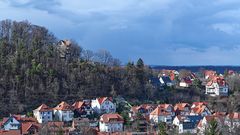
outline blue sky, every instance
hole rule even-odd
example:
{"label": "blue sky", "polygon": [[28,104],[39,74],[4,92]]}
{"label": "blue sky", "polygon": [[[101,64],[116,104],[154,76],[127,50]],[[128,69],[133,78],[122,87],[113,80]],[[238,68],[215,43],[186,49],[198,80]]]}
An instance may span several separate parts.
{"label": "blue sky", "polygon": [[70,38],[76,40],[83,48],[95,51],[102,49],[109,50],[113,56],[119,58],[123,63],[138,59],[139,57],[143,58],[146,64],[163,65],[240,65],[240,0],[0,0],[0,19],[10,19],[19,21],[23,20],[27,20],[34,24],[45,26],[59,38]]}

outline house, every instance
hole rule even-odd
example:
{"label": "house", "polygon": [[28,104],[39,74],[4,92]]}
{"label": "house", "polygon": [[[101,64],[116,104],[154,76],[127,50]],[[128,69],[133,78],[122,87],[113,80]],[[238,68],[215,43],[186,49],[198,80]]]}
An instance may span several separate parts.
{"label": "house", "polygon": [[192,85],[192,80],[189,78],[185,78],[181,79],[181,80],[179,84],[180,87],[188,88],[189,87]]}
{"label": "house", "polygon": [[42,104],[42,105],[37,108],[38,109],[33,110],[33,114],[35,118],[36,118],[39,123],[44,123],[50,121],[54,120],[53,119],[53,110],[46,105],[44,104]]}
{"label": "house", "polygon": [[216,71],[210,70],[205,70],[204,74],[205,78],[206,79],[210,79],[214,78],[217,74]]}
{"label": "house", "polygon": [[226,125],[231,129],[229,129],[230,131],[233,130],[235,128],[240,128],[240,113],[236,112],[232,112],[234,113],[229,113],[226,117],[224,123]]}
{"label": "house", "polygon": [[171,79],[167,76],[161,76],[163,77],[159,77],[161,78],[159,79],[161,84],[165,86],[166,86],[170,87],[174,85]]}
{"label": "house", "polygon": [[209,81],[206,85],[206,90],[205,94],[207,94],[211,96],[227,96],[228,94],[228,85],[225,80],[221,77],[214,77],[213,79]]}
{"label": "house", "polygon": [[95,99],[97,100],[92,100],[92,103],[91,104],[94,111],[98,113],[115,113],[116,111],[116,106],[113,102],[113,99],[110,97],[103,97],[99,98]]}
{"label": "house", "polygon": [[11,116],[7,118],[3,118],[2,122],[0,124],[3,130],[19,130],[21,126],[21,123],[20,122],[15,116],[11,115]]}
{"label": "house", "polygon": [[172,120],[172,113],[167,111],[167,110],[160,106],[158,106],[155,110],[150,113],[150,117],[149,117],[151,122],[153,123],[157,123],[164,122],[168,124],[171,124]]}
{"label": "house", "polygon": [[135,106],[131,107],[131,109],[129,113],[129,117],[131,120],[135,120],[138,116],[140,114],[144,117],[148,117],[151,112],[156,108],[156,106],[151,104],[143,104],[139,106]]}
{"label": "house", "polygon": [[192,122],[196,124],[204,117],[200,116],[196,116],[188,115],[185,116],[180,115],[176,116],[173,120],[173,125],[174,125],[178,127],[181,123],[186,122]]}
{"label": "house", "polygon": [[173,118],[175,117],[174,106],[173,108],[172,104],[159,104],[158,107],[162,108],[160,109],[166,112],[170,113]]}
{"label": "house", "polygon": [[37,134],[39,131],[40,127],[41,126],[35,123],[28,122],[26,123],[22,123],[21,126],[21,131],[22,135],[24,135]]}
{"label": "house", "polygon": [[180,123],[180,124],[178,128],[178,133],[181,134],[187,133],[188,135],[188,133],[192,134],[196,134],[197,133],[196,124],[192,122],[184,122]]}
{"label": "house", "polygon": [[77,117],[81,117],[84,118],[93,114],[93,111],[91,107],[91,102],[89,101],[77,101],[72,105],[73,107],[74,113]]}
{"label": "house", "polygon": [[175,115],[189,115],[191,110],[191,106],[187,103],[177,103],[177,105],[176,103],[174,107]]}
{"label": "house", "polygon": [[191,107],[191,110],[190,115],[196,115],[205,116],[212,115],[211,111],[210,110],[207,106],[207,103],[205,102],[194,102]]}
{"label": "house", "polygon": [[121,132],[123,131],[123,127],[124,119],[119,114],[115,113],[113,114],[104,114],[100,117],[99,128],[100,132],[106,132],[110,133],[115,132]]}
{"label": "house", "polygon": [[64,121],[62,122],[67,122],[72,121],[74,113],[73,112],[73,107],[70,105],[63,101],[54,108],[53,108],[55,120]]}

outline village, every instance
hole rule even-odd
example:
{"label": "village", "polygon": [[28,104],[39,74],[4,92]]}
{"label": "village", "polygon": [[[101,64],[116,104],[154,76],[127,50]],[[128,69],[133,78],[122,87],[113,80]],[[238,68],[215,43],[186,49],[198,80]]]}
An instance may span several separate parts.
{"label": "village", "polygon": [[[240,127],[240,112],[221,112],[211,109],[207,101],[192,101],[192,103],[182,102],[174,104],[164,103],[154,104],[144,103],[137,105],[132,105],[122,97],[118,96],[119,97],[97,97],[94,99],[86,99],[72,103],[71,104],[64,101],[53,107],[49,107],[48,104],[36,105],[36,109],[32,110],[32,114],[9,114],[9,117],[4,117],[0,123],[1,128],[0,133],[2,135],[11,135],[48,134],[80,135],[83,134],[89,135],[94,134],[102,135],[113,134],[119,135],[126,134],[128,135],[157,134],[161,131],[160,127],[164,127],[164,128],[168,134],[196,134],[203,135],[214,120],[217,124],[217,128],[223,130],[227,133],[232,134],[237,134]],[[227,84],[223,75],[211,70],[205,70],[203,79],[201,80],[201,84],[205,86],[205,95],[212,97],[229,97],[229,85]],[[178,71],[172,70],[161,70],[158,76],[159,85],[165,89],[168,87],[180,87],[184,89],[191,87],[195,79],[198,78],[193,72],[180,76]],[[226,73],[230,76],[239,75],[231,70]],[[176,77],[180,81],[176,82]]]}

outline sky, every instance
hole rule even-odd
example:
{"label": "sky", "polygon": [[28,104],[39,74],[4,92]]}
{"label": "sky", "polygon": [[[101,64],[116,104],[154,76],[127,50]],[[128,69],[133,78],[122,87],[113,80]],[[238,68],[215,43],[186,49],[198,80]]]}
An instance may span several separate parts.
{"label": "sky", "polygon": [[103,49],[110,51],[113,56],[120,59],[124,63],[142,58],[146,64],[151,65],[240,65],[240,0],[0,0],[0,20],[8,19],[20,21],[27,20],[33,24],[43,26],[47,28],[52,32],[60,39],[73,39],[79,43],[84,49],[89,49],[95,51]]}

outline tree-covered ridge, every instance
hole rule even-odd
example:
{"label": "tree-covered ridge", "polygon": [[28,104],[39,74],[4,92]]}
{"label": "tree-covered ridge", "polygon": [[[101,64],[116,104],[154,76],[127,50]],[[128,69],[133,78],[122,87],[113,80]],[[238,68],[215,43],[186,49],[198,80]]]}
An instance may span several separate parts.
{"label": "tree-covered ridge", "polygon": [[26,21],[19,22],[8,20],[0,21],[0,109],[1,115],[8,115],[8,113],[18,113],[30,111],[35,107],[42,103],[53,105],[63,100],[70,102],[85,98],[91,98],[101,96],[111,96],[122,95],[126,97],[147,100],[145,99],[154,98],[154,92],[157,88],[153,87],[151,83],[149,83],[149,78],[153,75],[152,70],[145,66],[141,58],[136,65],[133,63],[129,63],[124,67],[120,66],[120,61],[112,57],[108,51],[102,50],[95,53],[89,50],[85,50],[79,46],[76,42],[72,41],[68,56],[65,58],[60,57],[58,43],[58,39],[44,27],[33,25]]}

